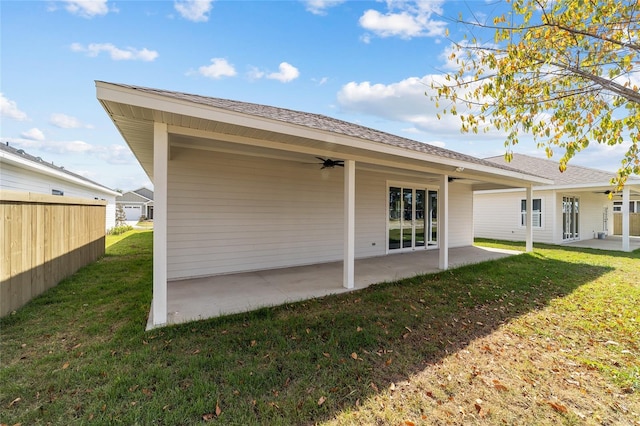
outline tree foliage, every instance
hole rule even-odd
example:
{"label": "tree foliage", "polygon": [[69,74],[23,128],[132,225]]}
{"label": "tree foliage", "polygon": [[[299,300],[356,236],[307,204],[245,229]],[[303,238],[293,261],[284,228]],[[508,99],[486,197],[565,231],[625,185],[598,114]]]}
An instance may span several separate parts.
{"label": "tree foliage", "polygon": [[[443,101],[454,101],[443,112],[460,116],[462,132],[476,132],[493,128],[505,132],[506,159],[510,161],[512,148],[523,134],[531,134],[538,146],[545,149],[548,157],[552,157],[554,148],[564,151],[558,167],[563,171],[572,157],[593,142],[608,145],[629,144],[613,182],[620,190],[630,174],[640,174],[640,162],[638,142],[640,130],[640,61],[640,45],[639,34],[640,4],[635,0],[512,0],[508,13],[493,17],[493,22],[466,21],[460,18],[459,23],[466,24],[470,34],[489,31],[495,36],[493,42],[485,43],[471,36],[455,44],[449,60],[457,64],[456,71],[447,75],[444,83],[433,83],[439,108]],[[471,113],[458,114],[456,103],[465,105]]]}

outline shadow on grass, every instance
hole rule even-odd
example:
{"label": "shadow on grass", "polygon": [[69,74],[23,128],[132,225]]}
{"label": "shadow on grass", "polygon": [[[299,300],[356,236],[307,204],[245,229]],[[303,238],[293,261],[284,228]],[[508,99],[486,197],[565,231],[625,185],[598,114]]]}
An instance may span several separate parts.
{"label": "shadow on grass", "polygon": [[[311,424],[328,419],[383,390],[468,345],[473,340],[489,334],[513,318],[542,307],[613,269],[608,266],[553,259],[537,253],[515,256],[397,282],[376,285],[360,291],[144,332],[151,295],[151,233],[134,234],[111,246],[107,255],[38,299],[10,319],[2,319],[3,339],[11,348],[3,357],[7,363],[0,373],[3,383],[10,376],[14,382],[0,395],[0,403],[6,408],[17,395],[22,400],[0,417],[3,423],[55,422],[71,418],[121,423],[194,424],[210,413],[219,424]],[[59,370],[68,357],[73,364],[62,373],[41,375],[41,371]],[[17,348],[25,341],[29,351]]]}

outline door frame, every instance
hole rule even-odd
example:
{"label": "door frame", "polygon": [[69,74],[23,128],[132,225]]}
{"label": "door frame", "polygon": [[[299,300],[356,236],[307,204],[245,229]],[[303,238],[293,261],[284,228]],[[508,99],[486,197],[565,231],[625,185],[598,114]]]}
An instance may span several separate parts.
{"label": "door frame", "polygon": [[[415,236],[416,226],[415,222],[416,202],[416,191],[421,190],[425,192],[424,205],[424,216],[428,215],[429,211],[429,192],[436,192],[436,201],[439,197],[439,188],[437,185],[403,181],[387,180],[386,184],[385,197],[385,253],[388,254],[417,251],[418,250],[427,250],[439,248],[439,238],[437,238],[435,244],[430,244],[431,232],[431,218],[425,219],[424,236],[424,246],[415,246]],[[389,192],[391,187],[400,188],[401,194],[401,198],[405,189],[412,189],[412,223],[412,242],[411,247],[392,249],[389,248],[389,233],[390,229],[389,222]],[[439,218],[439,209],[437,205],[436,213]]]}
{"label": "door frame", "polygon": [[[581,216],[580,197],[575,195],[569,195],[563,194],[561,197],[561,215],[562,237],[563,242],[577,241],[581,239],[581,227],[580,222]],[[570,226],[572,228],[570,237],[566,237],[565,227],[566,223],[565,216],[565,198],[571,203]],[[575,208],[577,204],[577,209]]]}

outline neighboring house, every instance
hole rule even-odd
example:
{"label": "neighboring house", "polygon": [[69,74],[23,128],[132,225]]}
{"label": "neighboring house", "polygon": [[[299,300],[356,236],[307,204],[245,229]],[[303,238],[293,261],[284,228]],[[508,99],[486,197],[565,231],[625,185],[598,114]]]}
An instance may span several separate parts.
{"label": "neighboring house", "polygon": [[[612,189],[610,182],[614,173],[570,164],[564,172],[560,172],[557,161],[514,153],[512,162],[506,163],[503,156],[492,157],[485,160],[501,165],[507,164],[524,172],[541,176],[554,182],[550,185],[540,185],[533,188],[532,210],[533,228],[533,241],[542,243],[559,244],[573,241],[605,237],[614,234],[614,222],[618,221],[618,227],[622,235],[623,209],[623,197],[626,192],[628,206],[634,206],[630,213],[637,212],[638,204],[635,200],[640,200],[640,180],[632,177],[628,180],[623,193],[617,194],[611,200],[608,196]],[[520,241],[525,239],[525,224],[527,213],[525,191],[521,189],[499,189],[474,191],[474,232],[476,237]]]}
{"label": "neighboring house", "polygon": [[438,250],[440,269],[447,269],[449,248],[473,245],[473,190],[520,188],[552,182],[509,167],[325,116],[262,105],[113,83],[96,82],[97,97],[154,184],[154,202],[159,204],[154,216],[154,253],[152,325],[167,324],[168,282],[191,278],[339,261],[343,263],[343,287],[354,289],[354,259],[421,250]]}
{"label": "neighboring house", "polygon": [[122,205],[126,218],[127,222],[137,222],[143,218],[147,220],[153,220],[153,191],[145,187],[135,190],[125,192],[116,197],[116,205]]}
{"label": "neighboring house", "polygon": [[107,201],[106,212],[106,230],[115,227],[115,199],[117,192],[75,173],[69,171],[61,166],[57,166],[42,159],[28,154],[23,150],[12,147],[7,142],[0,145],[0,189],[54,195],[102,200]]}

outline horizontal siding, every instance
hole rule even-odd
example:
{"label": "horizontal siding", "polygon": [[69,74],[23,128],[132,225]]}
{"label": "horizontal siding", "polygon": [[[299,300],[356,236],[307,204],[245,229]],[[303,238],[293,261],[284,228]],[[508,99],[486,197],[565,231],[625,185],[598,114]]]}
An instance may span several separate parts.
{"label": "horizontal siding", "polygon": [[3,162],[0,167],[0,189],[11,190],[25,192],[32,192],[51,195],[53,189],[64,191],[64,196],[71,197],[107,200],[107,207],[105,213],[105,222],[108,230],[115,225],[115,196],[110,195],[48,175],[44,175],[14,165]]}
{"label": "horizontal siding", "polygon": [[[176,279],[309,264],[341,260],[343,255],[343,168],[320,170],[319,165],[222,153],[183,149],[174,151],[169,165],[168,214],[168,279]],[[383,173],[356,169],[356,258],[385,255],[387,242],[387,182],[407,178]],[[472,192],[467,185],[451,184],[450,212],[453,224],[450,229],[452,247],[472,244]]]}
{"label": "horizontal siding", "polygon": [[[594,233],[603,231],[603,217],[604,207],[608,207],[609,217],[609,233],[612,229],[612,203],[602,194],[595,194],[588,192],[577,193],[548,191],[534,191],[533,198],[540,198],[542,202],[542,228],[533,228],[533,238],[534,242],[558,244],[562,243],[562,196],[577,196],[580,201],[580,209],[579,222],[581,239],[589,239],[594,237]],[[526,229],[520,225],[520,201],[526,197],[525,190],[517,192],[491,193],[474,193],[474,233],[475,237],[519,241],[524,241]]]}
{"label": "horizontal siding", "polygon": [[168,216],[168,277],[172,279],[316,263],[341,259],[343,223],[342,212],[342,169],[320,171],[317,165],[192,150],[180,150],[169,163]]}
{"label": "horizontal siding", "polygon": [[473,244],[473,219],[472,215],[473,209],[473,193],[470,186],[462,184],[456,184],[455,182],[449,184],[449,221],[448,225],[449,231],[449,247],[455,247],[468,246]]}

